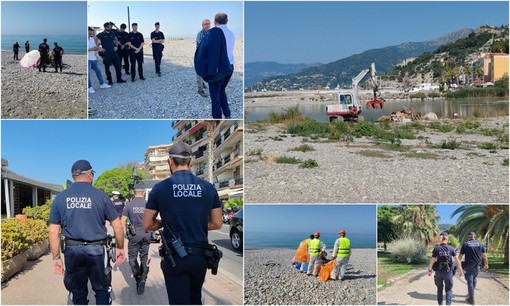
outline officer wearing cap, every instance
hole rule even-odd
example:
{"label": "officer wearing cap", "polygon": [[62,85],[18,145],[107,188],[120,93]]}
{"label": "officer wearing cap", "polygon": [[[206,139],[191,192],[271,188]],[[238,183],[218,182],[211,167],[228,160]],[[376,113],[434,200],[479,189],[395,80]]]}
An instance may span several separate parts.
{"label": "officer wearing cap", "polygon": [[[131,230],[127,229],[128,245],[128,254],[129,262],[136,284],[138,294],[143,294],[149,270],[148,259],[148,255],[151,238],[151,232],[143,229],[142,221],[147,201],[145,199],[145,190],[141,184],[134,186],[135,198],[125,206],[121,219],[123,228],[127,228],[127,219],[129,218],[130,226]],[[138,263],[138,256],[140,256],[140,263]]]}
{"label": "officer wearing cap", "polygon": [[132,23],[132,31],[128,34],[128,38],[127,43],[130,49],[131,73],[131,78],[132,82],[135,82],[136,68],[135,64],[138,63],[138,72],[140,80],[145,80],[143,73],[143,55],[144,37],[137,29],[138,26],[137,23]]}
{"label": "officer wearing cap", "polygon": [[110,64],[114,66],[116,73],[117,83],[125,83],[126,81],[122,79],[121,69],[120,65],[120,61],[118,56],[116,52],[117,50],[118,40],[116,36],[115,32],[112,31],[112,23],[107,21],[104,25],[104,31],[95,36],[100,40],[101,51],[103,54],[103,63],[105,67],[105,71],[109,85],[113,85],[112,76],[110,70]]}
{"label": "officer wearing cap", "polygon": [[336,259],[335,267],[332,273],[332,279],[336,279],[343,280],[346,273],[347,267],[351,252],[350,241],[346,236],[346,232],[343,228],[339,233],[340,238],[335,241],[332,258]]}
{"label": "officer wearing cap", "polygon": [[[143,219],[144,230],[156,230],[164,227],[162,238],[167,244],[171,244],[173,236],[170,231],[176,236],[180,236],[187,254],[183,258],[172,249],[172,253],[176,266],[172,265],[166,257],[161,261],[161,268],[163,272],[170,304],[201,304],[201,292],[207,268],[207,261],[203,252],[204,246],[208,244],[208,230],[220,229],[222,225],[222,215],[221,204],[216,190],[212,184],[190,173],[190,166],[192,150],[190,146],[184,143],[177,143],[170,146],[168,162],[172,176],[155,185],[149,195]],[[159,212],[161,219],[155,219]]]}
{"label": "officer wearing cap", "polygon": [[120,192],[116,191],[112,191],[112,202],[117,212],[119,218],[122,216],[125,205],[124,201],[121,199],[120,198]]}
{"label": "officer wearing cap", "polygon": [[[124,68],[127,75],[130,75],[130,69],[129,62],[130,62],[129,58],[130,54],[129,52],[129,48],[127,44],[128,34],[125,29],[127,28],[126,24],[122,23],[120,26],[120,30],[115,32],[118,41],[117,48],[117,54],[119,58],[119,62],[122,68],[123,67]],[[122,62],[124,62],[124,64],[122,67]]]}
{"label": "officer wearing cap", "polygon": [[151,36],[150,36],[152,43],[153,58],[155,62],[155,67],[156,73],[160,78],[161,74],[161,70],[160,67],[163,54],[164,45],[163,45],[165,38],[163,32],[160,31],[160,23],[156,21],[155,26],[155,31],[151,32]]}
{"label": "officer wearing cap", "polygon": [[476,240],[476,236],[474,232],[468,232],[468,241],[463,244],[460,251],[459,260],[465,257],[465,278],[467,283],[468,289],[468,297],[466,301],[474,306],[475,302],[474,295],[476,287],[478,274],[483,260],[483,270],[487,270],[489,268],[488,263],[488,258],[486,253],[486,249],[482,243]]}
{"label": "officer wearing cap", "polygon": [[107,236],[105,221],[109,220],[114,230],[117,248],[116,253],[116,262],[121,265],[124,261],[124,254],[123,245],[124,241],[122,225],[110,200],[106,194],[92,186],[94,172],[89,162],[85,160],[79,160],[73,164],[71,170],[74,182],[71,186],[56,196],[50,211],[50,219],[49,236],[51,252],[53,257],[53,265],[55,274],[63,275],[64,271],[62,260],[60,255],[61,249],[61,234],[65,240],[65,267],[64,284],[67,290],[72,293],[72,303],[77,304],[87,304],[88,289],[87,284],[89,279],[95,293],[96,299],[96,304],[111,304],[110,294],[111,290],[111,273],[105,245]]}
{"label": "officer wearing cap", "polygon": [[[452,246],[448,245],[448,241],[449,237],[447,232],[441,232],[441,243],[433,248],[432,256],[429,262],[428,273],[429,278],[432,274],[432,271],[435,270],[434,281],[437,288],[437,300],[439,305],[442,305],[443,297],[443,287],[445,291],[446,305],[450,305],[452,299],[453,277],[453,259],[455,259],[460,278],[463,274],[459,259],[455,249]],[[436,262],[437,269],[432,269]]]}

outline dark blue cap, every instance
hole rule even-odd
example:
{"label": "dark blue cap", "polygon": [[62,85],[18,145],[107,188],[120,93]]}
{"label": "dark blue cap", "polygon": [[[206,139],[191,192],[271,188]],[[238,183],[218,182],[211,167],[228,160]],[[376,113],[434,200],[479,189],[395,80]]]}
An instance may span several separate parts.
{"label": "dark blue cap", "polygon": [[443,231],[440,235],[444,237],[448,237],[448,233],[445,231]]}
{"label": "dark blue cap", "polygon": [[477,235],[473,232],[469,232],[468,235],[469,236],[475,236]]}
{"label": "dark blue cap", "polygon": [[75,176],[79,175],[84,172],[91,170],[92,170],[92,166],[91,165],[87,160],[77,160],[72,166],[71,173],[72,171],[73,176]]}

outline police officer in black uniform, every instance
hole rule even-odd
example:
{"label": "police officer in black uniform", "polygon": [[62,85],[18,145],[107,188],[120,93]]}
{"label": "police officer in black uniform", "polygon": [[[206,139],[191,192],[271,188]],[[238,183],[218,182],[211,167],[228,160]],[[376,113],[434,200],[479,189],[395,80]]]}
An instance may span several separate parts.
{"label": "police officer in black uniform", "polygon": [[[161,264],[170,304],[201,304],[201,291],[207,268],[207,260],[204,253],[204,248],[208,243],[208,230],[220,229],[222,225],[221,204],[216,190],[212,184],[192,174],[189,169],[192,152],[190,146],[184,143],[176,143],[170,147],[168,161],[172,176],[155,185],[149,195],[142,224],[146,230],[156,230],[165,227],[161,238],[165,245],[170,245],[169,249],[175,264],[173,266],[170,256],[163,257]],[[186,255],[178,252],[172,245],[177,241],[180,236]],[[159,212],[161,219],[155,219]]]}
{"label": "police officer in black uniform", "polygon": [[96,297],[96,304],[111,304],[110,294],[111,290],[111,268],[107,259],[106,245],[107,231],[105,225],[106,220],[110,221],[114,231],[117,248],[116,253],[116,261],[118,265],[124,263],[124,252],[123,248],[124,234],[121,222],[108,196],[103,192],[92,186],[94,172],[89,162],[85,160],[79,160],[73,164],[71,170],[74,182],[71,186],[56,196],[50,211],[50,232],[49,236],[51,252],[53,257],[53,265],[55,274],[63,275],[64,271],[62,260],[60,256],[61,248],[61,234],[64,238],[62,243],[64,247],[65,265],[64,285],[72,294],[72,303],[77,304],[87,304],[88,289],[86,282],[90,281]]}
{"label": "police officer in black uniform", "polygon": [[[136,284],[138,294],[143,294],[149,270],[148,255],[151,238],[151,232],[143,229],[142,221],[146,203],[145,196],[145,190],[141,184],[134,186],[135,198],[126,205],[123,212],[121,220],[124,228],[127,228],[127,235],[129,240],[128,245],[128,255],[129,261]],[[138,262],[137,257],[140,256],[140,265]],[[127,220],[129,217],[129,225],[127,225]]]}
{"label": "police officer in black uniform", "polygon": [[163,45],[165,38],[163,32],[160,31],[160,23],[156,21],[155,26],[155,31],[151,32],[152,49],[153,53],[153,58],[155,62],[155,67],[156,73],[160,78],[161,76],[161,72],[160,67],[163,54],[164,45]]}
{"label": "police officer in black uniform", "polygon": [[49,45],[47,44],[47,40],[48,39],[44,38],[42,43],[39,45],[38,50],[40,54],[40,63],[38,68],[39,70],[39,72],[41,72],[41,68],[43,68],[43,72],[46,72],[46,64],[48,60]]}
{"label": "police officer in black uniform", "polygon": [[127,44],[128,37],[128,33],[124,30],[128,27],[124,23],[120,25],[120,30],[115,32],[116,36],[118,40],[117,51],[117,55],[119,56],[119,60],[122,68],[122,62],[124,62],[123,68],[124,68],[127,75],[129,75],[130,74],[129,69],[129,63],[130,61],[129,56],[130,58],[129,48]]}
{"label": "police officer in black uniform", "polygon": [[486,253],[486,249],[483,244],[475,239],[476,236],[474,232],[468,232],[468,241],[463,244],[460,251],[459,260],[461,260],[465,255],[465,278],[467,283],[468,289],[468,297],[466,301],[474,306],[475,302],[474,295],[476,287],[478,274],[483,260],[483,270],[487,270],[489,267],[488,262],[488,258]]}
{"label": "police officer in black uniform", "polygon": [[16,43],[13,46],[13,51],[14,53],[13,60],[19,60],[18,56],[19,52],[19,50],[20,46],[18,42],[14,42]]}
{"label": "police officer in black uniform", "polygon": [[64,49],[62,47],[58,46],[58,42],[54,42],[53,55],[55,70],[55,72],[58,72],[58,68],[60,68],[60,72],[62,72],[62,57],[64,53]]}
{"label": "police officer in black uniform", "polygon": [[104,31],[95,36],[100,40],[101,51],[103,54],[103,63],[105,67],[105,71],[109,85],[113,85],[112,77],[111,73],[109,69],[112,63],[116,71],[117,83],[125,83],[126,81],[122,79],[119,57],[116,53],[118,41],[116,36],[112,29],[112,25],[109,21],[104,24]]}
{"label": "police officer in black uniform", "polygon": [[[459,272],[459,276],[463,275],[461,266],[456,251],[452,246],[448,245],[448,233],[444,232],[441,233],[442,239],[441,243],[435,246],[433,250],[431,259],[429,263],[428,276],[431,276],[433,270],[435,271],[434,280],[437,290],[437,300],[439,305],[442,305],[443,297],[443,287],[446,294],[446,305],[451,305],[453,282],[453,258],[455,258],[457,267]],[[436,265],[436,269],[432,268]]]}
{"label": "police officer in black uniform", "polygon": [[146,80],[143,76],[143,54],[144,38],[142,34],[137,31],[137,23],[132,23],[132,32],[129,33],[128,38],[128,44],[130,48],[131,73],[131,78],[132,82],[135,82],[136,68],[135,64],[138,63],[138,72],[140,80]]}
{"label": "police officer in black uniform", "polygon": [[30,50],[30,44],[28,40],[27,40],[25,44],[25,49],[27,54]]}
{"label": "police officer in black uniform", "polygon": [[120,192],[116,191],[112,191],[112,202],[117,212],[119,218],[121,218],[122,214],[125,207],[125,204],[123,200],[119,198],[120,196]]}

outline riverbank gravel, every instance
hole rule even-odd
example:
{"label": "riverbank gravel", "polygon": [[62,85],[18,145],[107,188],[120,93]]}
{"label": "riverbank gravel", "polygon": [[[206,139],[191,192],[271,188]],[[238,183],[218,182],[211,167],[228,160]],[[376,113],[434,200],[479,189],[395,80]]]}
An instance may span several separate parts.
{"label": "riverbank gravel", "polygon": [[[329,141],[325,139],[313,140],[309,138],[287,134],[284,125],[276,125],[246,124],[245,129],[245,203],[467,203],[509,203],[509,168],[503,164],[509,153],[508,149],[499,148],[493,151],[479,148],[482,143],[497,143],[495,136],[485,136],[478,134],[458,134],[454,131],[447,133],[442,133],[429,130],[420,131],[415,140],[402,140],[402,145],[408,149],[404,151],[390,150],[377,144],[372,138],[355,138],[353,142]],[[303,160],[313,159],[319,165],[315,168],[300,168],[298,164],[274,163],[275,159],[280,156],[294,157]],[[508,116],[495,118],[480,119],[481,128],[501,128],[506,124],[508,130]],[[453,150],[437,148],[442,142],[452,140],[462,143],[462,148]],[[305,143],[314,148],[313,152],[288,151]]]}
{"label": "riverbank gravel", "polygon": [[[167,118],[178,119],[212,119],[210,98],[201,97],[197,91],[197,84],[193,61],[196,46],[194,39],[166,40],[161,67],[162,76],[158,77],[155,72],[155,67],[151,48],[148,42],[144,48],[144,63],[143,68],[145,80],[140,80],[136,74],[135,82],[131,82],[131,76],[126,74],[123,68],[123,78],[128,83],[120,84],[116,83],[115,70],[113,66],[110,67],[114,84],[110,89],[99,89],[99,83],[94,73],[91,77],[92,85],[96,92],[89,95],[89,106],[96,111],[89,118],[94,119],[112,119],[116,118],[147,119]],[[237,38],[235,43],[234,56],[235,62],[234,73],[226,89],[232,119],[243,119],[243,39]],[[106,83],[104,64],[100,60],[101,70]],[[145,41],[150,41],[147,37]]]}
{"label": "riverbank gravel", "polygon": [[[2,52],[1,67],[1,78],[2,84],[1,88],[2,114],[2,119],[85,119],[87,115],[87,55],[63,54],[63,72],[56,73],[53,67],[49,66],[46,68],[47,72],[39,72],[37,68],[25,68],[20,66],[18,61],[12,61],[12,52]],[[20,60],[25,52],[20,52]]]}
{"label": "riverbank gravel", "polygon": [[344,281],[337,281],[329,280],[324,283],[317,278],[300,272],[290,264],[295,253],[293,249],[263,249],[261,250],[245,250],[244,299],[245,305],[345,305],[376,304],[376,249],[353,249]]}

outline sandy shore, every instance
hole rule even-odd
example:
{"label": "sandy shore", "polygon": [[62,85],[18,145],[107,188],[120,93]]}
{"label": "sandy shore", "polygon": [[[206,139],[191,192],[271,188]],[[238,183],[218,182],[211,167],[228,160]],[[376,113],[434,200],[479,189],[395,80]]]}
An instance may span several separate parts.
{"label": "sandy shore", "polygon": [[[115,69],[110,67],[114,79],[112,88],[106,89],[98,89],[99,84],[96,77],[92,75],[92,83],[97,92],[89,96],[89,105],[98,112],[89,118],[136,118],[140,119],[151,118],[193,119],[202,118],[212,118],[210,98],[201,97],[197,91],[196,76],[193,61],[196,46],[194,39],[182,39],[180,40],[166,40],[165,47],[161,66],[162,76],[158,77],[155,73],[155,67],[151,48],[148,42],[144,48],[144,62],[143,66],[145,81],[139,80],[137,74],[135,82],[131,82],[131,75],[126,75],[123,69],[123,79],[128,82],[124,84],[116,84]],[[234,73],[226,89],[232,119],[243,119],[243,48],[244,42],[242,38],[236,38],[234,54],[235,62]],[[101,62],[101,69],[106,82],[104,66]],[[147,37],[146,41],[151,41]]]}
{"label": "sandy shore", "polygon": [[[496,136],[485,136],[479,133],[458,134],[455,130],[447,133],[427,129],[417,132],[416,139],[410,140],[402,139],[402,150],[392,150],[379,144],[377,140],[365,137],[354,138],[352,142],[332,141],[289,135],[283,125],[266,126],[259,124],[246,124],[245,129],[245,202],[250,203],[468,203],[509,203],[509,169],[503,164],[510,151],[499,146],[494,150],[483,149],[478,146],[484,143],[497,144]],[[296,164],[274,163],[275,159],[280,156],[292,157],[302,160],[314,159],[319,166],[315,168],[301,168]],[[508,117],[479,119],[481,126],[479,130],[486,128],[502,128],[506,123],[506,133],[508,133]],[[462,148],[452,150],[439,148],[443,142],[452,140],[462,144]],[[304,144],[311,146],[315,151],[303,152],[290,150]]]}
{"label": "sandy shore", "polygon": [[344,281],[336,281],[330,280],[324,283],[317,278],[299,272],[290,262],[296,251],[292,249],[264,249],[262,250],[245,250],[244,254],[245,258],[244,278],[245,282],[244,290],[245,298],[245,305],[290,305],[331,305],[376,304],[376,249],[353,249]]}
{"label": "sandy shore", "polygon": [[[2,102],[2,118],[31,119],[70,118],[78,118],[82,119],[87,117],[87,55],[64,54],[63,59],[64,66],[62,73],[55,73],[54,67],[47,67],[47,73],[39,72],[37,68],[24,68],[20,66],[18,61],[12,61],[12,52],[2,52],[1,66],[2,70],[1,76],[2,86],[1,98]],[[20,60],[25,53],[20,51]]]}

